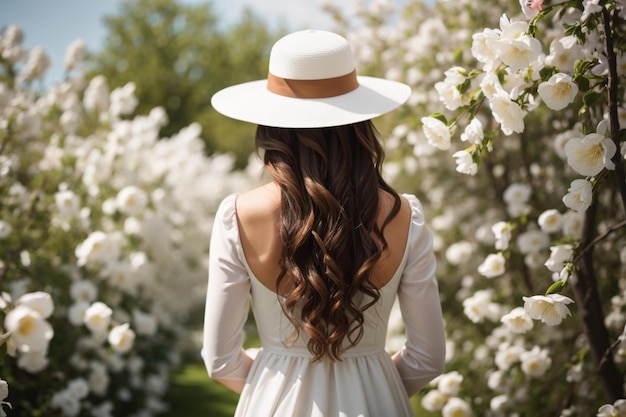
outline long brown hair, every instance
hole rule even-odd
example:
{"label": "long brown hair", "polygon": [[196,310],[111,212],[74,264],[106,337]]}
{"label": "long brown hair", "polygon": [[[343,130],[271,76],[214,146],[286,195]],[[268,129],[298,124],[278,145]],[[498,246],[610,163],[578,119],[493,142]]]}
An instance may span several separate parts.
{"label": "long brown hair", "polygon": [[[350,346],[356,345],[363,335],[364,311],[380,299],[379,290],[369,281],[370,271],[388,245],[383,235],[384,228],[400,209],[400,197],[382,178],[383,149],[378,139],[378,133],[370,120],[354,124],[336,127],[296,129],[258,126],[256,134],[256,147],[264,150],[263,162],[281,190],[280,215],[280,235],[284,246],[280,262],[281,271],[275,288],[285,288],[281,295],[285,297],[281,307],[296,329],[296,335],[303,331],[309,338],[307,347],[317,361],[326,356],[338,361],[344,350],[343,341],[347,338]],[[380,227],[376,223],[379,207],[379,188],[394,196],[394,206]],[[372,299],[362,305],[354,297],[360,292]]]}

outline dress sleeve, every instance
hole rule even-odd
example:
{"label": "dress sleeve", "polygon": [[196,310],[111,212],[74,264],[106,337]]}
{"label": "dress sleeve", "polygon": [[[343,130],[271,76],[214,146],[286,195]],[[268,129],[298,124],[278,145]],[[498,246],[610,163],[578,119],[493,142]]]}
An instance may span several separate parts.
{"label": "dress sleeve", "polygon": [[241,251],[235,207],[236,195],[232,194],[224,199],[217,211],[211,235],[208,274],[208,284],[206,298],[203,339],[201,354],[209,375],[215,379],[245,380],[252,362],[243,349],[244,334],[243,328],[248,316],[250,301],[250,280],[241,258],[243,255]]}
{"label": "dress sleeve", "polygon": [[445,333],[437,281],[435,276],[436,260],[434,255],[432,234],[425,224],[422,206],[415,196],[405,195],[411,206],[411,226],[408,246],[407,262],[398,288],[398,299],[406,331],[406,342],[404,347],[394,355],[393,359],[400,374],[408,395],[411,396],[416,393],[444,370],[445,356]]}

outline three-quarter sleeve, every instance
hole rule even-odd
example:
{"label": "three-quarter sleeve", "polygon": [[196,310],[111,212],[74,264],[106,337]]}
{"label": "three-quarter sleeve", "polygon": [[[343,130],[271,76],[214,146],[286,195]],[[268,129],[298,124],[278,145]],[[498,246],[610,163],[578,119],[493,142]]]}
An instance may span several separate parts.
{"label": "three-quarter sleeve", "polygon": [[394,355],[394,361],[409,396],[416,393],[444,370],[445,358],[445,332],[437,281],[435,276],[436,268],[436,261],[433,249],[433,239],[432,234],[425,224],[421,204],[415,196],[405,195],[411,206],[411,226],[408,244],[407,262],[398,289],[398,299],[406,331],[406,342],[404,347]]}
{"label": "three-quarter sleeve", "polygon": [[232,194],[223,200],[216,214],[210,241],[209,263],[202,350],[201,354],[209,375],[216,379],[245,380],[252,362],[243,349],[244,334],[243,328],[248,316],[250,301],[250,280],[241,258],[242,255],[239,238],[235,207],[236,195]]}

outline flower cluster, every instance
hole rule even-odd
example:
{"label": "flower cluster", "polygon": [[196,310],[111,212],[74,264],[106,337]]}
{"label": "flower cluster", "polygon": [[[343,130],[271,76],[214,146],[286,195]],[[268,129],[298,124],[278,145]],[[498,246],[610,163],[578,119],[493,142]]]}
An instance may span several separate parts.
{"label": "flower cluster", "polygon": [[[32,87],[44,74],[50,62],[41,48],[29,50],[21,44],[22,34],[18,26],[10,26],[0,35],[0,294],[0,342],[2,370],[0,385],[0,405],[11,403],[20,415],[107,416],[118,415],[150,417],[168,408],[164,400],[170,375],[185,350],[193,346],[193,330],[187,326],[198,307],[202,305],[211,228],[216,207],[227,194],[253,186],[257,182],[253,174],[233,170],[234,157],[218,154],[206,156],[199,126],[194,124],[165,139],[158,134],[168,122],[164,109],[155,108],[147,115],[131,116],[138,104],[132,82],[112,90],[102,75],[86,80],[82,72],[85,44],[78,40],[68,47],[65,63],[69,75],[65,81],[46,90]],[[24,398],[37,398],[29,403]]]}
{"label": "flower cluster", "polygon": [[[468,0],[432,3],[413,0],[396,9],[390,1],[380,0],[359,9],[360,21],[339,20],[355,46],[360,68],[411,84],[414,90],[406,106],[385,119],[382,126],[394,126],[385,142],[389,162],[385,168],[389,179],[399,188],[417,193],[424,199],[439,261],[438,272],[449,345],[447,367],[467,380],[454,395],[444,395],[436,383],[421,400],[422,408],[445,415],[444,403],[461,415],[508,416],[520,415],[593,416],[609,396],[616,401],[625,393],[626,349],[622,334],[626,320],[626,175],[624,171],[626,112],[626,56],[622,41],[626,7],[620,1],[522,1],[515,7],[506,0],[490,0],[478,7]],[[397,346],[397,331],[390,334],[390,347]],[[609,373],[597,373],[600,365]],[[550,391],[539,388],[550,383]],[[601,412],[615,412],[607,406]]]}

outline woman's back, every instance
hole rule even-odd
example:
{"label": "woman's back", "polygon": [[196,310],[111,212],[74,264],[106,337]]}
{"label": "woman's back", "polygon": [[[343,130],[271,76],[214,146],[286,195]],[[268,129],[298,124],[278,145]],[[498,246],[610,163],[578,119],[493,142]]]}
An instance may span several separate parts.
{"label": "woman's back", "polygon": [[[280,259],[283,252],[283,245],[280,235],[279,227],[280,215],[280,191],[276,183],[272,182],[266,185],[242,194],[237,198],[236,209],[242,246],[248,265],[260,282],[272,291],[284,294],[286,289],[279,291],[276,287],[276,279],[281,272]],[[405,250],[410,218],[410,209],[407,201],[402,199],[399,213],[385,226],[383,234],[388,246],[382,253],[371,272],[371,280],[374,287],[381,288],[389,281],[400,263]],[[392,210],[394,201],[390,195],[383,190],[379,190],[379,207],[376,223],[380,229]],[[284,286],[289,285],[290,277],[283,281]]]}

